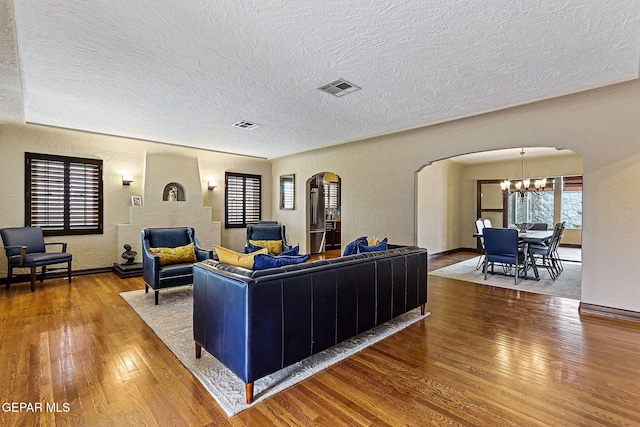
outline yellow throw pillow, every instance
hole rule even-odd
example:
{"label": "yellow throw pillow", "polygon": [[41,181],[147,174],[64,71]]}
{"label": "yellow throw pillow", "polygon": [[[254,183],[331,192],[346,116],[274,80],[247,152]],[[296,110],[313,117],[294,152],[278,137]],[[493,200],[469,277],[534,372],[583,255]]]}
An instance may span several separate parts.
{"label": "yellow throw pillow", "polygon": [[274,255],[279,255],[282,251],[282,240],[249,240],[249,243],[253,245],[268,249],[268,252]]}
{"label": "yellow throw pillow", "polygon": [[219,261],[226,264],[237,266],[249,269],[253,269],[254,262],[254,258],[256,254],[268,254],[268,250],[265,248],[249,254],[242,254],[226,248],[216,245],[214,245]]}
{"label": "yellow throw pillow", "polygon": [[382,242],[380,240],[380,239],[375,236],[372,236],[368,238],[367,242],[367,246],[375,246]]}
{"label": "yellow throw pillow", "polygon": [[180,263],[197,262],[194,249],[194,244],[190,242],[190,244],[173,248],[164,247],[156,248],[150,248],[151,252],[152,252],[160,257],[160,265],[163,265]]}

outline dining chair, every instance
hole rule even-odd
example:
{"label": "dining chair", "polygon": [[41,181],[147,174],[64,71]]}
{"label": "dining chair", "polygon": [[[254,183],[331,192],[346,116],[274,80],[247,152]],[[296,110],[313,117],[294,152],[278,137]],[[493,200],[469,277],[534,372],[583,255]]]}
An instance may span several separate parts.
{"label": "dining chair", "polygon": [[[67,243],[55,242],[51,242],[45,243],[42,229],[39,227],[12,227],[0,229],[0,233],[4,246],[8,262],[8,269],[6,283],[6,290],[10,289],[10,285],[13,277],[13,269],[18,268],[30,268],[30,277],[31,291],[35,292],[35,284],[37,268],[41,268],[40,279],[41,284],[44,280],[45,274],[47,266],[67,263],[66,267],[54,269],[66,269],[69,284],[72,280],[72,254],[66,252],[67,247]],[[46,250],[46,247],[51,245],[60,245],[60,252],[51,252]]]}
{"label": "dining chair", "polygon": [[559,255],[558,250],[559,246],[564,234],[564,231],[566,227],[566,222],[562,221],[564,222],[559,223],[560,225],[560,231],[559,235],[557,239],[557,243],[553,252],[552,257],[557,266],[560,271],[563,271],[563,267],[562,263],[561,258]]}
{"label": "dining chair", "polygon": [[498,263],[504,266],[513,266],[514,276],[514,285],[517,285],[518,275],[520,271],[527,280],[527,264],[528,244],[519,245],[518,231],[514,229],[492,228],[484,228],[483,233],[485,248],[484,275],[484,280],[487,280],[488,269],[488,265],[491,264],[491,273],[494,274],[494,264]]}
{"label": "dining chair", "polygon": [[484,227],[484,221],[481,219],[479,219],[475,221],[475,225],[477,233],[481,236],[479,237],[478,237],[481,247],[481,254],[479,258],[476,266],[476,270],[479,270],[482,265],[483,265],[485,256],[484,239],[482,236],[483,231]]}
{"label": "dining chair", "polygon": [[546,223],[534,223],[530,226],[529,230],[540,230],[544,231],[548,230],[548,224]]}
{"label": "dining chair", "polygon": [[539,265],[546,268],[552,280],[555,280],[560,275],[561,271],[558,265],[558,261],[554,257],[554,253],[557,253],[557,247],[559,244],[560,238],[562,231],[560,222],[554,226],[554,230],[550,240],[541,244],[531,244],[529,248],[536,262],[541,261]]}

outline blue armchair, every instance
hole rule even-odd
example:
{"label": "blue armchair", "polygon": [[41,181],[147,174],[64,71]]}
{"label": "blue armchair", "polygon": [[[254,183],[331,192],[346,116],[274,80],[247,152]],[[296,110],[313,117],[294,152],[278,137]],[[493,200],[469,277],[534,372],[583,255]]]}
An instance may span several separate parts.
{"label": "blue armchair", "polygon": [[265,222],[257,224],[247,225],[246,230],[246,243],[244,248],[244,252],[249,254],[249,240],[259,241],[270,240],[282,240],[282,252],[291,249],[291,245],[287,244],[286,237],[285,226],[274,223],[269,223]]}
{"label": "blue armchair", "polygon": [[[47,266],[57,264],[67,263],[66,267],[69,284],[72,280],[71,272],[72,258],[72,254],[66,252],[67,244],[55,242],[45,243],[42,229],[38,227],[17,227],[13,228],[5,228],[0,231],[8,261],[8,270],[6,282],[6,290],[10,289],[10,286],[14,268],[30,268],[30,273],[31,291],[35,292],[36,269],[41,268],[40,282],[43,282]],[[45,247],[50,245],[61,245],[61,252],[47,252]]]}
{"label": "blue armchair", "polygon": [[161,256],[153,252],[151,248],[176,248],[194,243],[194,261],[201,261],[213,258],[213,250],[207,250],[200,247],[200,243],[195,236],[195,230],[190,227],[178,227],[174,228],[146,228],[141,231],[143,252],[142,256],[143,264],[143,277],[145,284],[145,292],[149,293],[149,287],[155,290],[155,306],[158,302],[160,289],[185,285],[193,283],[193,262],[180,262],[161,265]]}

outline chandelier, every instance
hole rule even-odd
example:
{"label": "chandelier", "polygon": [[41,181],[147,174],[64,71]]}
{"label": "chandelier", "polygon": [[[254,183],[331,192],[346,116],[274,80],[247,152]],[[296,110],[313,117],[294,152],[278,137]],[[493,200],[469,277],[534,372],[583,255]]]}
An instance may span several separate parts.
{"label": "chandelier", "polygon": [[504,196],[506,196],[511,193],[515,193],[520,196],[520,200],[524,200],[527,193],[530,193],[538,195],[543,195],[547,182],[547,178],[536,179],[532,181],[530,178],[525,178],[525,168],[528,176],[529,174],[525,161],[525,152],[523,147],[520,152],[521,158],[521,162],[518,173],[519,179],[512,181],[508,179],[504,180],[500,184]]}

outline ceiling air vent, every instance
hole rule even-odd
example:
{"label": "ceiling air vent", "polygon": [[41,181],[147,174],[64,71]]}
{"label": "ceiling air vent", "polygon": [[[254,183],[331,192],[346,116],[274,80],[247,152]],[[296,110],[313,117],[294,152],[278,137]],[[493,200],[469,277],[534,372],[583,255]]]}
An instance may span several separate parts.
{"label": "ceiling air vent", "polygon": [[318,88],[320,90],[328,93],[337,97],[343,96],[361,89],[361,88],[346,81],[341,78],[330,83],[324,85]]}
{"label": "ceiling air vent", "polygon": [[232,124],[232,126],[247,130],[254,129],[261,126],[260,124],[250,122],[242,120]]}

